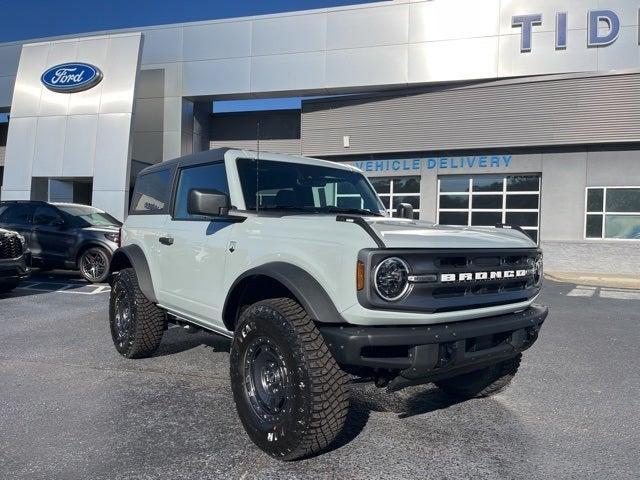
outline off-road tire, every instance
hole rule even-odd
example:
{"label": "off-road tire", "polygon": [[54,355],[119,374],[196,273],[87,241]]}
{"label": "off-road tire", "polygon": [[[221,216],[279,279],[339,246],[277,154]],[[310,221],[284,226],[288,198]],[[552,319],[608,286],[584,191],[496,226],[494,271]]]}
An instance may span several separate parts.
{"label": "off-road tire", "polygon": [[0,294],[7,293],[15,289],[19,284],[19,280],[10,280],[12,281],[8,281],[0,282]]}
{"label": "off-road tire", "polygon": [[[166,314],[154,304],[147,299],[139,288],[138,280],[134,269],[128,268],[117,273],[112,284],[109,307],[110,329],[115,348],[123,356],[129,358],[143,358],[151,356],[156,350],[160,344],[167,322]],[[119,309],[128,309],[129,315],[129,320],[125,327],[119,326],[118,321]],[[124,310],[120,310],[121,316]]]}
{"label": "off-road tire", "polygon": [[523,355],[519,354],[515,357],[482,369],[434,383],[445,392],[451,395],[462,398],[482,398],[491,396],[498,393],[507,387],[511,382],[518,370]]}
{"label": "off-road tire", "polygon": [[[350,401],[350,393],[347,383],[347,376],[339,367],[329,351],[319,330],[303,308],[294,300],[287,298],[278,298],[257,302],[244,310],[236,328],[230,358],[231,385],[238,414],[248,435],[257,446],[270,455],[280,460],[293,460],[307,457],[322,451],[334,441],[344,425]],[[267,349],[277,350],[288,380],[283,382],[282,396],[286,399],[281,412],[261,419],[251,401],[249,373],[255,366],[252,359],[261,341]]]}

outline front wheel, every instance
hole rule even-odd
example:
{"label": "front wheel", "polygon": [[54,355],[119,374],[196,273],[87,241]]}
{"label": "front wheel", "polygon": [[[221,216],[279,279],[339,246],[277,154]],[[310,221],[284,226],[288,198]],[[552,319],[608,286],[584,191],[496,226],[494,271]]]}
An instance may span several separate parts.
{"label": "front wheel", "polygon": [[518,370],[522,355],[518,354],[516,357],[506,360],[482,369],[441,381],[435,382],[436,386],[448,394],[467,399],[488,397],[496,394],[505,389],[511,382]]}
{"label": "front wheel", "polygon": [[110,296],[109,311],[110,328],[114,345],[117,351],[126,358],[144,358],[152,355],[159,346],[167,323],[166,314],[154,304],[147,299],[139,288],[137,277],[133,269],[129,268],[118,272],[113,284]]}
{"label": "front wheel", "polygon": [[337,436],[344,425],[349,404],[349,393],[346,374],[340,369],[328,349],[320,332],[302,307],[294,300],[287,298],[279,298],[259,302],[247,308],[243,313],[237,326],[231,350],[231,383],[237,411],[245,429],[252,441],[260,448],[273,457],[284,460],[292,460],[312,455],[326,448]]}
{"label": "front wheel", "polygon": [[110,257],[104,249],[99,247],[92,247],[83,252],[78,261],[80,272],[84,279],[91,283],[100,283],[105,281],[109,274]]}

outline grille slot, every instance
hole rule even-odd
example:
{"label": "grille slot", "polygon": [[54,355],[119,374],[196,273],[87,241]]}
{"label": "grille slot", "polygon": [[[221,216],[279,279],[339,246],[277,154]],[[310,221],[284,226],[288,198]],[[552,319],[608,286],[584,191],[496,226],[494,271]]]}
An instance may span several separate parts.
{"label": "grille slot", "polygon": [[17,236],[13,235],[0,235],[0,259],[14,259],[20,257],[23,253],[23,249],[22,244],[20,240]]}

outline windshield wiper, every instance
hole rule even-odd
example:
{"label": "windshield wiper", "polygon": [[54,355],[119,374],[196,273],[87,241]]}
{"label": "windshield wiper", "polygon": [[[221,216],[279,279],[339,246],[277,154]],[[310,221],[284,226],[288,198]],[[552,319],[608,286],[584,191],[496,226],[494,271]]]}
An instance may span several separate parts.
{"label": "windshield wiper", "polygon": [[378,212],[374,212],[367,209],[355,208],[346,208],[334,206],[321,207],[320,211],[335,213],[355,214],[359,214],[369,216],[385,216]]}

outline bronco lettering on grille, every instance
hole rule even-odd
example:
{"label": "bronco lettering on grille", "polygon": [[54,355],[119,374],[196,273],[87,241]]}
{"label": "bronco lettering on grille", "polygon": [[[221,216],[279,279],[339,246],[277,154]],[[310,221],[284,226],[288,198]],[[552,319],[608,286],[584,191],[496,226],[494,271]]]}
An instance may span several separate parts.
{"label": "bronco lettering on grille", "polygon": [[440,274],[440,280],[442,283],[461,282],[473,281],[496,280],[500,280],[524,277],[531,273],[529,270],[522,269],[518,270],[486,271],[473,272],[455,273]]}

